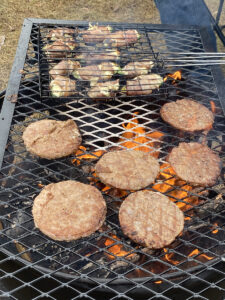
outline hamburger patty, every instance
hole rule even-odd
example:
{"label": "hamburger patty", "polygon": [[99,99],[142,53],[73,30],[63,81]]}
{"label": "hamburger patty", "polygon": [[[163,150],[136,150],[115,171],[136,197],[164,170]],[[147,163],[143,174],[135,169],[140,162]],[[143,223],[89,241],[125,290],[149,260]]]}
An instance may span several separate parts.
{"label": "hamburger patty", "polygon": [[201,130],[205,130],[211,128],[214,121],[214,116],[212,112],[207,108],[203,105],[195,101],[187,99],[182,99],[175,102],[167,103],[162,107],[160,113],[163,120],[168,123],[172,126],[178,129],[191,132]]}
{"label": "hamburger patty", "polygon": [[168,161],[171,165],[174,170],[179,177],[184,180],[191,183],[203,186],[209,186],[214,185],[220,173],[222,164],[219,156],[206,146],[195,142],[189,143],[180,143],[178,147],[173,148],[171,152],[168,157]]}
{"label": "hamburger patty", "polygon": [[119,211],[119,221],[124,234],[137,243],[150,248],[156,249],[164,247],[173,242],[177,235],[183,230],[184,224],[184,216],[182,211],[167,197],[161,193],[144,190],[130,194],[123,202]]}
{"label": "hamburger patty", "polygon": [[22,137],[27,150],[32,153],[43,158],[50,159],[54,159],[67,156],[75,152],[78,148],[81,142],[81,136],[79,132],[78,128],[76,124],[73,120],[62,121],[58,121],[45,119],[45,120],[38,121],[30,124],[25,130]]}
{"label": "hamburger patty", "polygon": [[88,236],[100,228],[105,220],[106,210],[106,204],[100,192],[95,187],[75,181],[70,180],[64,181],[47,185],[35,199],[34,201],[32,210],[35,226],[41,230],[46,235],[55,240],[64,241],[69,241],[78,239],[82,237]]}
{"label": "hamburger patty", "polygon": [[154,182],[155,179],[159,171],[159,164],[157,160],[148,153],[145,153],[141,151],[129,150],[119,151],[109,152],[103,155],[96,165],[95,170],[97,175],[104,184],[117,188],[121,189],[130,190],[138,190],[145,187]]}

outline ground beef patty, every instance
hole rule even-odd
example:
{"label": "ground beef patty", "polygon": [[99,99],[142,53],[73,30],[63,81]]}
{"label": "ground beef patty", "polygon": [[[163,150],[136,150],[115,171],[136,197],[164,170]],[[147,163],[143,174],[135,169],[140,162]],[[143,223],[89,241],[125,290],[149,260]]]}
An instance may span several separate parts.
{"label": "ground beef patty", "polygon": [[189,143],[180,143],[178,147],[173,148],[171,152],[168,157],[168,161],[171,165],[174,170],[179,177],[184,180],[191,183],[203,186],[210,186],[215,184],[216,180],[220,174],[222,164],[219,156],[206,146],[195,142]]}
{"label": "ground beef patty", "polygon": [[191,132],[201,130],[205,130],[211,128],[214,121],[214,116],[212,112],[207,108],[203,105],[195,101],[187,99],[182,99],[175,102],[167,103],[162,107],[160,113],[163,120],[168,123],[172,126],[178,129]]}
{"label": "ground beef patty", "polygon": [[184,225],[184,216],[182,211],[167,197],[161,193],[144,190],[130,194],[123,202],[119,211],[119,221],[124,234],[137,243],[150,248],[156,249],[164,247],[170,244],[183,229]]}
{"label": "ground beef patty", "polygon": [[58,121],[45,119],[45,120],[38,121],[30,124],[24,131],[23,136],[24,143],[28,151],[43,158],[50,159],[54,159],[62,157],[67,156],[75,152],[78,148],[81,142],[81,136],[79,132],[78,128],[76,124],[73,120],[62,121]]}
{"label": "ground beef patty", "polygon": [[75,181],[69,180],[50,184],[44,187],[40,194],[35,198],[32,211],[34,219],[35,226],[41,230],[46,235],[55,240],[64,241],[69,241],[88,236],[100,228],[105,220],[106,210],[106,204],[100,192],[95,187]]}
{"label": "ground beef patty", "polygon": [[129,150],[125,150],[121,151],[116,151],[107,153],[103,155],[96,165],[95,170],[97,175],[103,183],[110,186],[121,189],[130,190],[138,190],[145,187],[154,182],[155,179],[159,171],[159,164],[157,160],[148,153],[145,153],[141,151]]}

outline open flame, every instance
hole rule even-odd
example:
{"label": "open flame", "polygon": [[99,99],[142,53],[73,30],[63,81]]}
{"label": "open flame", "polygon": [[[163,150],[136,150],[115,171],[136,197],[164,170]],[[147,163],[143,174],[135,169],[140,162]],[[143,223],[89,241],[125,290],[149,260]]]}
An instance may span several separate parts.
{"label": "open flame", "polygon": [[[113,254],[113,255],[106,253],[109,258],[114,259],[117,257],[122,257],[127,256],[127,258],[131,258],[135,255],[134,253],[128,254],[132,251],[125,251],[122,244],[117,244],[112,246],[107,249],[109,252]],[[114,240],[120,241],[120,239],[114,234],[112,234],[112,238],[114,239],[107,238],[105,242],[105,246],[109,246],[116,243],[116,241]]]}
{"label": "open flame", "polygon": [[174,255],[174,253],[168,253],[168,249],[167,248],[163,248],[163,250],[166,254],[165,253],[164,259],[173,264],[174,265],[176,265],[180,263],[180,261],[177,261],[172,259]]}
{"label": "open flame", "polygon": [[[197,249],[195,249],[187,256],[191,257],[199,254],[200,253],[199,249],[195,248]],[[208,260],[211,260],[215,257],[211,257],[203,253],[198,257],[202,257]]]}
{"label": "open flame", "polygon": [[158,131],[147,133],[145,128],[139,124],[139,121],[137,117],[138,113],[139,112],[134,112],[131,121],[126,124],[124,122],[122,125],[125,130],[125,131],[120,139],[119,142],[120,145],[128,149],[132,149],[137,151],[150,152],[152,156],[156,157],[157,158],[159,154],[159,153],[156,149],[156,142],[161,140],[164,134]]}
{"label": "open flame", "polygon": [[164,78],[164,82],[169,78],[173,78],[174,79],[172,83],[173,84],[177,83],[176,82],[176,80],[181,80],[182,76],[181,74],[181,70],[176,71],[174,73],[170,74],[169,74]]}
{"label": "open flame", "polygon": [[84,154],[86,150],[86,147],[85,147],[81,145],[77,151],[75,155],[76,155],[77,158],[72,160],[72,163],[76,163],[76,165],[80,165],[82,159],[96,159],[102,155],[105,151],[101,150],[95,151],[93,153],[89,154]]}
{"label": "open flame", "polygon": [[158,176],[158,179],[162,179],[164,183],[159,183],[154,185],[153,188],[158,191],[162,193],[167,193],[167,194],[171,201],[176,201],[176,199],[180,200],[182,201],[176,202],[176,204],[182,211],[185,211],[197,204],[199,203],[199,200],[197,196],[189,196],[189,194],[192,190],[193,188],[184,181],[177,178],[173,169],[168,163],[165,163],[160,166],[161,171]]}

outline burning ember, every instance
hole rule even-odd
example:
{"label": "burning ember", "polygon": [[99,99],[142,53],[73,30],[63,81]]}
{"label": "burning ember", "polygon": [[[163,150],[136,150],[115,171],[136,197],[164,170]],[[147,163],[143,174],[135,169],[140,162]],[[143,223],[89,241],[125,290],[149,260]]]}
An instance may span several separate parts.
{"label": "burning ember", "polygon": [[[122,257],[127,256],[127,258],[131,258],[135,255],[134,253],[130,254],[128,254],[132,251],[125,251],[122,244],[117,244],[108,248],[107,250],[113,254],[115,255],[111,255],[107,253],[107,256],[112,259],[115,259],[117,257]],[[114,233],[112,236],[115,240],[108,238],[107,238],[105,242],[105,246],[109,246],[116,243],[116,241],[114,240],[120,241],[120,240]]]}
{"label": "burning ember", "polygon": [[182,76],[181,75],[181,70],[179,70],[173,73],[174,74],[169,74],[164,78],[164,82],[169,78],[173,78],[174,79],[172,83],[173,84],[177,83],[176,82],[176,80],[181,80]]}
{"label": "burning ember", "polygon": [[[138,151],[148,152],[152,152],[151,155],[157,158],[159,154],[159,152],[155,151],[156,147],[156,142],[161,140],[160,139],[163,137],[163,133],[156,131],[157,132],[146,133],[146,129],[142,126],[139,125],[139,121],[137,117],[138,113],[139,112],[134,112],[134,113],[131,120],[132,121],[127,124],[122,124],[122,125],[125,130],[125,131],[119,141],[119,144],[124,147],[128,149],[132,149]],[[127,141],[128,138],[131,141]]]}

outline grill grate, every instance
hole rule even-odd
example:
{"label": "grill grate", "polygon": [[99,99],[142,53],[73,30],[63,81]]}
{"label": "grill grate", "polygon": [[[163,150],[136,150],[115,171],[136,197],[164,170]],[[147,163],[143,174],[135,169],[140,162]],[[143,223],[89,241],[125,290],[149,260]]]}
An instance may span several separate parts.
{"label": "grill grate", "polygon": [[[18,100],[15,107],[1,170],[0,215],[1,242],[0,281],[0,293],[15,299],[23,299],[26,294],[32,295],[32,299],[50,297],[50,299],[75,298],[99,299],[104,292],[104,299],[136,299],[140,296],[144,299],[181,299],[208,299],[206,294],[212,292],[220,297],[224,296],[224,239],[225,235],[224,200],[224,169],[215,186],[206,188],[193,187],[178,179],[171,173],[166,164],[166,158],[171,149],[182,141],[186,142],[195,141],[201,142],[207,139],[208,146],[218,153],[224,162],[224,116],[221,104],[219,80],[214,67],[204,66],[182,67],[182,80],[172,83],[172,79],[167,80],[160,89],[147,96],[129,97],[119,94],[113,100],[97,102],[89,99],[85,93],[85,82],[81,88],[81,93],[62,99],[52,98],[49,92],[49,84],[48,63],[41,50],[46,41],[46,35],[50,28],[67,25],[72,28],[88,28],[88,23],[72,22],[68,24],[35,20],[25,27],[23,35],[30,37],[19,88]],[[168,247],[161,250],[150,250],[136,245],[123,235],[118,224],[118,211],[120,203],[129,192],[107,188],[94,177],[93,168],[99,156],[98,150],[103,152],[126,147],[130,142],[136,148],[152,152],[159,158],[162,170],[154,185],[148,186],[149,190],[157,190],[163,187],[164,193],[177,203],[185,213],[185,228],[182,234]],[[102,190],[103,195],[107,202],[107,219],[102,229],[89,237],[68,243],[52,241],[35,229],[31,213],[33,199],[45,184],[71,179],[93,184]],[[131,48],[121,49],[120,66],[124,65],[128,58],[133,61],[150,56],[155,62],[154,71],[164,77],[169,73],[173,73],[177,68],[164,68],[163,52],[203,52],[204,32],[193,27],[177,29],[170,27],[141,24],[112,24],[113,30],[137,29],[141,34],[141,40]],[[82,147],[78,155],[51,161],[34,157],[26,151],[21,138],[23,130],[29,123],[44,118],[49,118],[59,120],[74,119],[79,127],[83,138]],[[204,133],[183,134],[163,122],[159,115],[161,104],[190,96],[210,108],[210,100],[216,108],[214,125],[205,138]],[[5,105],[10,103],[5,100],[0,117],[5,118]],[[93,51],[93,46],[86,46],[87,51]],[[133,138],[127,138],[127,130],[132,134]],[[19,262],[18,268],[14,266],[13,261]],[[137,134],[137,128],[142,128],[142,132]],[[147,136],[143,144],[139,141]],[[29,276],[24,273],[33,271]],[[18,70],[20,62],[16,61]],[[84,157],[91,154],[91,158]]]}

